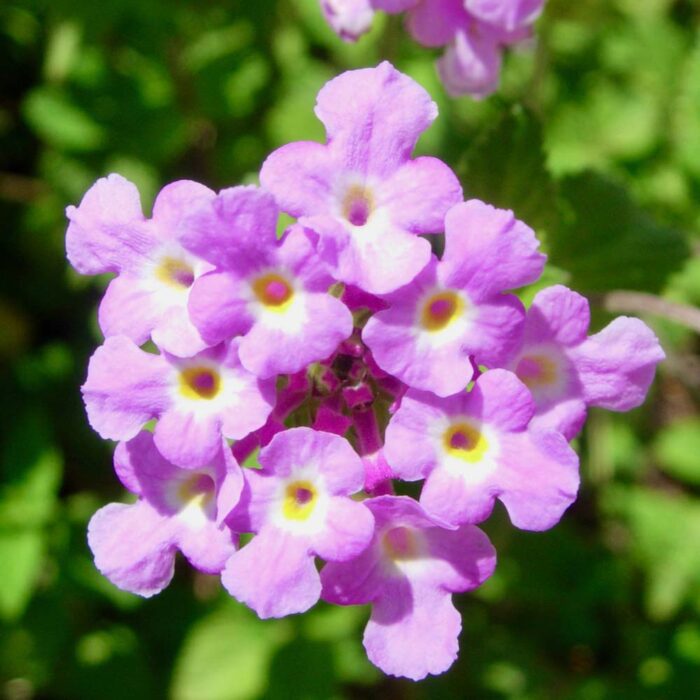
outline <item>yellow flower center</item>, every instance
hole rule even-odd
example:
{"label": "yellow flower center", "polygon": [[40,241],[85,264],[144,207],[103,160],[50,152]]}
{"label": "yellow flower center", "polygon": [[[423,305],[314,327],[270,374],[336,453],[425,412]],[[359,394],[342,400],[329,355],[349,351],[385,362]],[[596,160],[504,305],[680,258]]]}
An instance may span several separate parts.
{"label": "yellow flower center", "polygon": [[171,257],[164,257],[156,268],[155,273],[156,277],[162,282],[170,286],[182,289],[187,289],[194,283],[194,271],[191,265],[181,260]]}
{"label": "yellow flower center", "polygon": [[424,302],[421,314],[421,325],[427,330],[432,332],[442,330],[463,313],[464,309],[464,302],[458,294],[452,291],[444,291],[432,295]]}
{"label": "yellow flower center", "polygon": [[260,302],[265,306],[274,311],[283,311],[290,303],[294,293],[292,286],[284,277],[276,273],[267,273],[255,279],[252,284],[253,291]]}
{"label": "yellow flower center", "polygon": [[313,511],[317,501],[318,495],[316,490],[312,483],[308,481],[297,481],[290,484],[286,487],[283,503],[283,513],[285,518],[292,520],[305,520],[309,518]]}
{"label": "yellow flower center", "polygon": [[371,192],[362,185],[353,185],[348,188],[343,199],[341,210],[345,219],[355,226],[364,226],[367,222],[374,208],[374,199]]}
{"label": "yellow flower center", "polygon": [[207,400],[213,399],[219,393],[221,386],[221,379],[219,373],[214,369],[207,367],[189,367],[182,370],[180,374],[180,393],[187,398]]}
{"label": "yellow flower center", "polygon": [[178,497],[183,506],[194,506],[202,508],[206,507],[213,499],[215,492],[215,483],[209,475],[200,473],[194,473],[193,475],[182,482],[178,489]]}
{"label": "yellow flower center", "polygon": [[557,367],[555,362],[550,358],[544,355],[534,355],[532,356],[524,356],[519,362],[516,369],[516,374],[524,384],[530,388],[534,388],[552,384],[556,382],[557,376]]}
{"label": "yellow flower center", "polygon": [[445,449],[449,454],[470,463],[475,463],[480,461],[483,457],[488,447],[488,443],[483,433],[474,426],[466,422],[464,423],[458,423],[450,426],[443,436],[443,440]]}
{"label": "yellow flower center", "polygon": [[385,554],[390,558],[395,561],[415,559],[419,554],[419,544],[414,530],[406,527],[396,527],[389,530],[383,535],[382,544]]}

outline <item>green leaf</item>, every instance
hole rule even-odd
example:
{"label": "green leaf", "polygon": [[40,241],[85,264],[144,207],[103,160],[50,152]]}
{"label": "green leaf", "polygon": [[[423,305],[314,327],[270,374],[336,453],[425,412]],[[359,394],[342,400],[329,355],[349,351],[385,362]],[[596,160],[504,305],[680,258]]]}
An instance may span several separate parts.
{"label": "green leaf", "polygon": [[512,209],[519,218],[536,229],[550,230],[558,222],[557,189],[547,170],[542,145],[542,128],[532,114],[521,108],[514,108],[502,116],[493,127],[474,143],[461,160],[456,170],[464,186],[466,197],[475,197],[501,208]]}
{"label": "green leaf", "polygon": [[92,151],[101,146],[106,140],[106,135],[102,127],[80,108],[71,102],[69,96],[60,90],[47,87],[39,87],[31,92],[24,103],[24,114],[29,124],[37,134],[51,146],[72,151]]}
{"label": "green leaf", "polygon": [[666,620],[673,616],[686,601],[700,594],[700,506],[697,500],[677,494],[673,495],[640,487],[611,489],[607,495],[606,507],[625,518],[630,531],[629,545],[632,553],[645,572],[647,582],[645,600],[648,613],[655,620]]}
{"label": "green leaf", "polygon": [[659,435],[654,445],[654,452],[658,462],[658,466],[671,476],[691,484],[700,485],[700,418],[693,417],[672,424],[664,429]]}
{"label": "green leaf", "polygon": [[50,435],[40,413],[28,412],[19,416],[8,432],[11,437],[5,445],[0,458],[0,471],[3,483],[0,493],[0,569],[3,573],[3,582],[0,588],[0,617],[13,620],[21,615],[30,599],[42,564],[44,546],[45,526],[53,515],[61,471],[61,459],[50,443]]}
{"label": "green leaf", "polygon": [[623,188],[592,172],[565,179],[560,192],[569,209],[570,216],[564,226],[548,239],[552,262],[570,272],[572,285],[584,292],[618,289],[633,289],[656,292],[661,289],[668,276],[682,265],[688,253],[688,246],[682,234],[674,229],[660,225],[634,203]]}
{"label": "green leaf", "polygon": [[0,530],[0,569],[3,573],[3,580],[0,589],[0,617],[7,620],[12,620],[20,617],[31,597],[36,580],[42,563],[43,553],[43,537],[41,531],[36,529],[28,529],[21,531],[10,531]]}
{"label": "green leaf", "polygon": [[257,697],[265,688],[267,681],[267,671],[274,651],[288,637],[289,627],[287,623],[275,621],[263,622],[242,606],[231,602],[194,625],[185,640],[175,665],[172,686],[172,700],[245,700]]}
{"label": "green leaf", "polygon": [[691,174],[700,179],[700,111],[697,107],[700,103],[700,39],[688,58],[684,68],[680,91],[674,109],[671,113],[673,117],[672,126],[673,144],[678,158],[681,163]]}

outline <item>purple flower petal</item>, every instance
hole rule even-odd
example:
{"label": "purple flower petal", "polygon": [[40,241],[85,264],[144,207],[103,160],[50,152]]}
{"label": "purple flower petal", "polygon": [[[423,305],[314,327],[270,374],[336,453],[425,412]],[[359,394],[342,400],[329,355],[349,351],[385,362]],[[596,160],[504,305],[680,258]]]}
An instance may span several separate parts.
{"label": "purple flower petal", "polygon": [[169,405],[170,401],[166,394],[169,378],[170,369],[163,357],[143,352],[130,340],[123,336],[114,336],[106,339],[105,343],[93,354],[88,367],[88,375],[82,391],[90,424],[104,439],[125,440],[134,437],[144,424],[157,416]]}
{"label": "purple flower petal", "polygon": [[450,209],[445,218],[446,241],[440,269],[442,283],[467,290],[474,301],[480,301],[503,291],[514,289],[536,281],[541,275],[547,257],[537,251],[539,244],[532,229],[515,218],[512,211],[497,209],[478,200],[469,200]]}
{"label": "purple flower petal", "polygon": [[199,206],[190,211],[183,224],[182,245],[197,255],[213,264],[228,270],[246,272],[252,267],[264,266],[266,261],[261,252],[267,247],[274,247],[278,210],[271,195],[263,190],[253,186],[239,186],[222,190],[213,200],[202,200]]}
{"label": "purple flower petal", "polygon": [[139,193],[134,185],[119,175],[113,174],[97,181],[84,196],[78,207],[69,206],[66,211],[69,222],[66,237],[67,256],[72,266],[82,274],[99,274],[107,272],[117,272],[137,267],[158,241],[153,230],[147,225],[141,209]]}
{"label": "purple flower petal", "polygon": [[561,285],[554,285],[537,293],[528,312],[526,324],[525,338],[527,343],[537,343],[550,340],[565,346],[577,345],[586,339],[590,321],[589,303],[585,297]]}
{"label": "purple flower petal", "polygon": [[150,597],[164,589],[171,581],[174,571],[175,537],[173,524],[168,518],[161,515],[144,501],[132,505],[110,504],[97,511],[88,525],[88,543],[94,555],[97,568],[113,583],[124,590],[146,597]]}
{"label": "purple flower petal", "polygon": [[369,31],[374,14],[374,10],[372,6],[372,0],[321,0],[321,7],[326,19],[336,33],[343,39],[347,41],[355,41],[363,34]]}
{"label": "purple flower petal", "polygon": [[165,241],[175,238],[179,238],[183,231],[183,223],[191,210],[205,202],[210,201],[215,197],[215,193],[207,187],[199,183],[188,180],[181,180],[166,185],[156,196],[153,206],[152,218],[157,227],[160,239]]}
{"label": "purple flower petal", "polygon": [[425,46],[432,47],[444,46],[452,41],[457,28],[463,26],[469,19],[464,7],[462,0],[422,0],[407,14],[407,28],[416,41]]}
{"label": "purple flower petal", "polygon": [[444,214],[454,204],[462,200],[462,189],[458,179],[450,168],[437,158],[421,157],[406,162],[382,183],[378,205],[391,208],[393,223],[403,229],[417,233],[435,233],[444,231]]}
{"label": "purple flower petal", "polygon": [[554,526],[575,499],[579,484],[578,457],[561,434],[551,431],[512,434],[503,446],[501,461],[502,468],[499,477],[499,497],[505,505],[512,523],[518,528],[537,531],[546,530]]}
{"label": "purple flower petal", "polygon": [[334,187],[339,165],[327,146],[314,142],[295,142],[281,147],[268,156],[262,166],[260,174],[261,184],[267,189],[274,193],[276,201],[282,209],[294,217],[322,214],[328,211],[334,200]]}
{"label": "purple flower petal", "polygon": [[253,324],[254,319],[249,308],[249,300],[246,293],[248,285],[238,275],[225,271],[215,271],[204,275],[195,282],[190,293],[188,307],[190,318],[205,340],[211,343],[216,343],[247,332]]}
{"label": "purple flower petal", "polygon": [[374,604],[371,616],[364,633],[363,641],[369,660],[389,675],[404,677],[414,680],[421,680],[429,674],[438,674],[447,670],[457,658],[459,648],[458,637],[461,630],[461,618],[454,606],[448,593],[426,586],[416,585],[405,580],[398,580],[387,586],[381,599]]}
{"label": "purple flower petal", "polygon": [[590,337],[577,347],[571,350],[571,357],[576,367],[586,403],[615,411],[627,411],[642,404],[655,375],[656,365],[664,359],[665,355],[654,333],[639,319],[620,316],[598,333]]}
{"label": "purple flower petal", "polygon": [[346,167],[355,172],[383,177],[391,174],[408,159],[421,133],[430,125],[437,115],[437,107],[425,90],[409,77],[399,72],[386,60],[377,67],[345,72],[327,83],[318,94],[315,112],[326,128],[327,136],[333,152],[340,155]]}
{"label": "purple flower petal", "polygon": [[544,0],[463,0],[463,5],[472,16],[483,22],[508,32],[512,32],[535,21],[541,12],[544,4]]}
{"label": "purple flower petal", "polygon": [[372,538],[374,531],[374,519],[370,511],[364,504],[345,498],[334,497],[330,499],[324,530],[311,538],[311,547],[317,555],[328,561],[346,561],[357,555],[366,548]]}
{"label": "purple flower petal", "polygon": [[491,94],[498,88],[502,59],[502,52],[498,32],[490,31],[486,25],[480,25],[478,30],[470,28],[458,28],[453,41],[447,48],[437,64],[438,72],[448,94],[454,97],[468,94],[477,99],[483,98]]}
{"label": "purple flower petal", "polygon": [[282,617],[291,614],[305,612],[318,601],[321,589],[320,578],[308,549],[308,543],[302,538],[296,537],[275,528],[270,528],[263,531],[230,558],[222,574],[222,583],[230,594],[253,609],[261,618]]}
{"label": "purple flower petal", "polygon": [[220,448],[221,430],[221,419],[216,415],[201,416],[175,409],[170,409],[162,415],[155,428],[154,435],[155,444],[160,452],[169,460],[186,468],[194,468],[206,465],[214,458]]}
{"label": "purple flower petal", "polygon": [[413,279],[428,263],[431,253],[430,244],[425,240],[395,227],[384,220],[374,221],[363,227],[361,232],[354,232],[333,217],[304,217],[303,222],[320,235],[318,246],[319,255],[331,267],[336,278],[348,284],[357,286],[372,294],[384,294],[394,290]]}
{"label": "purple flower petal", "polygon": [[134,341],[137,345],[141,345],[147,341],[159,318],[159,309],[151,303],[151,290],[142,286],[140,278],[127,274],[122,274],[111,281],[106,290],[99,307],[98,319],[100,327],[105,337],[124,335]]}

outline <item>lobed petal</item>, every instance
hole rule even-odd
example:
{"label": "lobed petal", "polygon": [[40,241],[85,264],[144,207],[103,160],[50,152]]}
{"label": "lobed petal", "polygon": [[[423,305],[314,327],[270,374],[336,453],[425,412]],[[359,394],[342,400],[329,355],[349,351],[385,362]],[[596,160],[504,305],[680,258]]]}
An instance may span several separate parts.
{"label": "lobed petal", "polygon": [[186,229],[183,225],[189,213],[200,204],[210,202],[215,198],[216,194],[211,189],[197,182],[188,180],[181,180],[169,184],[162,188],[156,197],[153,206],[152,218],[160,239],[165,240],[177,239]]}
{"label": "lobed petal", "polygon": [[439,159],[431,157],[421,157],[409,161],[400,166],[393,174],[383,181],[378,189],[378,206],[384,206],[389,209],[392,223],[402,229],[416,233],[435,233],[443,231],[445,215],[451,207],[462,201],[462,189],[458,179],[451,169]]}
{"label": "lobed petal", "polygon": [[385,177],[391,174],[409,158],[421,133],[430,125],[437,115],[437,107],[425,90],[411,78],[399,72],[389,63],[385,61],[375,68],[348,71],[328,82],[319,92],[315,110],[317,116],[325,125],[329,143],[348,171]]}
{"label": "lobed petal", "polygon": [[654,333],[638,318],[621,317],[616,319],[600,332],[590,337],[577,347],[570,351],[583,391],[583,398],[587,404],[617,411],[626,411],[641,405],[653,380],[657,364],[664,359],[665,355]]}
{"label": "lobed petal", "polygon": [[374,14],[373,0],[321,0],[321,8],[326,19],[336,33],[343,39],[347,41],[355,41],[363,34],[369,31]]}
{"label": "lobed petal", "polygon": [[271,194],[255,186],[238,186],[222,190],[214,199],[199,200],[199,204],[188,213],[183,224],[181,243],[187,249],[218,267],[235,271],[243,276],[252,269],[256,269],[266,264],[266,251],[274,249],[276,242],[276,228],[278,209]]}
{"label": "lobed petal", "polygon": [[539,243],[532,229],[515,218],[513,212],[495,208],[478,200],[469,200],[450,209],[445,218],[445,249],[439,269],[440,279],[447,286],[467,290],[471,299],[477,302],[491,297],[496,294],[532,283],[540,277],[547,257],[538,251]]}
{"label": "lobed petal", "polygon": [[95,565],[105,577],[122,589],[148,598],[166,588],[173,576],[175,549],[172,521],[158,513],[146,503],[142,501],[132,505],[110,504],[97,511],[88,524],[88,543],[95,558]]}
{"label": "lobed petal", "polygon": [[458,639],[461,629],[461,619],[451,600],[450,594],[434,588],[399,579],[387,585],[383,596],[374,604],[371,616],[364,633],[363,641],[369,660],[388,675],[405,677],[415,681],[420,680],[431,674],[438,674],[447,670],[457,658],[459,648]]}
{"label": "lobed petal", "polygon": [[559,521],[564,512],[575,500],[579,484],[578,457],[562,435],[553,431],[531,431],[527,433],[511,434],[504,442],[498,475],[499,497],[505,506],[513,525],[521,529],[539,531],[551,528]]}
{"label": "lobed petal", "polygon": [[98,320],[100,328],[105,337],[123,335],[129,338],[137,345],[141,345],[149,339],[152,329],[156,326],[161,310],[152,300],[152,290],[142,285],[140,277],[128,274],[119,275],[109,283],[99,307]]}
{"label": "lobed petal", "polygon": [[370,510],[363,504],[344,497],[335,496],[330,499],[328,511],[323,530],[311,537],[311,549],[320,557],[328,561],[347,561],[357,556],[369,545],[374,533],[374,518]]}
{"label": "lobed petal", "polygon": [[534,22],[542,11],[545,0],[510,0],[506,1],[500,0],[463,0],[463,4],[469,14],[480,21],[501,29],[507,32],[513,32]]}
{"label": "lobed petal", "polygon": [[319,235],[318,254],[330,267],[336,279],[359,288],[371,294],[387,294],[412,281],[429,262],[431,254],[430,244],[424,239],[389,225],[382,221],[361,227],[352,227],[330,216],[307,217],[302,222]]}
{"label": "lobed petal", "polygon": [[209,343],[214,344],[248,332],[255,320],[249,310],[248,284],[236,274],[229,271],[214,271],[206,274],[195,281],[189,295],[188,308],[190,319],[201,335]]}
{"label": "lobed petal", "polygon": [[448,93],[454,98],[467,94],[476,99],[485,98],[498,88],[502,61],[502,50],[497,31],[489,31],[482,24],[478,30],[458,27],[453,40],[437,63],[438,73]]}
{"label": "lobed petal", "polygon": [[264,529],[245,546],[232,555],[222,573],[222,583],[231,595],[251,608],[263,619],[304,612],[313,606],[319,599],[321,588],[319,575],[314,564],[314,557],[309,553],[308,544],[304,538],[296,537],[270,526]]}
{"label": "lobed petal", "polygon": [[66,235],[66,249],[69,262],[80,273],[90,275],[138,268],[143,259],[157,243],[154,229],[148,225],[142,213],[139,194],[135,185],[119,175],[112,174],[107,177],[99,179],[85,194],[78,207],[69,206],[66,211],[69,223]]}
{"label": "lobed petal", "polygon": [[436,47],[443,46],[451,42],[458,28],[464,26],[469,19],[462,0],[423,0],[408,12],[407,18],[407,27],[409,32],[418,43],[428,47]]}
{"label": "lobed petal", "polygon": [[588,302],[586,298],[562,285],[555,285],[544,289],[536,294],[527,315],[525,338],[527,344],[534,344],[546,341],[553,341],[563,346],[571,346],[578,345],[586,339],[590,322],[590,312]]}
{"label": "lobed petal", "polygon": [[106,339],[104,344],[96,350],[89,362],[87,380],[81,388],[90,424],[104,439],[127,440],[135,436],[146,422],[157,417],[170,405],[171,401],[167,393],[170,369],[163,357],[142,351],[126,336],[114,336]]}

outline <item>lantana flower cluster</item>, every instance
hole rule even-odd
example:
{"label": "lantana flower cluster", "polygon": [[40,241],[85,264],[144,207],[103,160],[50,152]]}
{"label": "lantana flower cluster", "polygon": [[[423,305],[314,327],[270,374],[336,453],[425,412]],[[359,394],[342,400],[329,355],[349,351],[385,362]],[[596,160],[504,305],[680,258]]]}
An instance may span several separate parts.
{"label": "lantana flower cluster", "polygon": [[405,26],[410,35],[421,45],[432,48],[444,47],[443,54],[437,63],[438,73],[448,93],[455,97],[468,94],[476,98],[483,98],[494,92],[498,86],[504,49],[525,42],[533,37],[533,24],[542,11],[545,0],[320,0],[321,9],[328,23],[342,39],[353,42],[370,29],[376,11],[383,11],[389,14],[405,13]]}
{"label": "lantana flower cluster", "polygon": [[[68,207],[67,252],[71,264],[82,274],[114,273],[98,310],[105,341],[92,356],[82,390],[90,424],[103,438],[118,441],[113,461],[117,477],[136,500],[102,507],[89,523],[88,538],[98,569],[118,587],[147,598],[170,584],[178,551],[199,571],[219,575],[227,592],[266,619],[304,612],[321,600],[340,605],[372,605],[363,640],[370,660],[388,674],[418,679],[447,670],[457,656],[461,619],[451,595],[476,589],[495,571],[496,551],[479,526],[501,500],[514,527],[538,531],[553,527],[575,499],[579,483],[578,458],[569,443],[581,429],[589,405],[624,411],[641,404],[663,353],[652,331],[636,318],[620,318],[590,337],[586,299],[561,285],[540,290],[528,311],[512,291],[539,280],[545,261],[534,232],[512,213],[463,196],[459,180],[447,165],[434,157],[411,157],[416,141],[437,115],[436,105],[419,85],[384,62],[378,67],[346,72],[323,86],[315,110],[327,130],[327,142],[293,142],[274,151],[261,166],[260,186],[237,186],[214,192],[196,182],[177,181],[158,193],[150,219],[143,215],[136,186],[116,174],[95,182],[78,207]],[[281,211],[294,219],[279,238],[276,232]],[[430,243],[444,240],[444,253],[436,256]]]}

